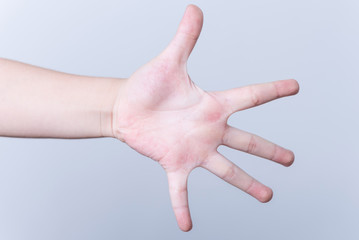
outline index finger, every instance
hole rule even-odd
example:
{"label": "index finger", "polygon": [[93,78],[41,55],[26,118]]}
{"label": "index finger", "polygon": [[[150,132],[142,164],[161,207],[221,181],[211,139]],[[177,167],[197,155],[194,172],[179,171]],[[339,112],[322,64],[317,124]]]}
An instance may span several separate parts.
{"label": "index finger", "polygon": [[216,92],[217,95],[221,96],[229,106],[231,110],[231,114],[235,112],[257,106],[279,98],[283,97],[297,94],[299,90],[299,85],[297,81],[293,79],[285,80],[276,81],[268,83],[252,85],[249,86],[222,91]]}

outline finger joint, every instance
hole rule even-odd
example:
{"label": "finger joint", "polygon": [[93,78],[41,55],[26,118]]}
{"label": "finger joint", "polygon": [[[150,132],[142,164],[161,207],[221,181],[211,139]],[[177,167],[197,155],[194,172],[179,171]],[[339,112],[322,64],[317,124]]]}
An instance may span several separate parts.
{"label": "finger joint", "polygon": [[257,146],[257,142],[254,136],[252,135],[251,135],[247,148],[246,152],[252,154],[256,151]]}
{"label": "finger joint", "polygon": [[226,171],[224,175],[223,179],[228,182],[231,182],[236,175],[236,167],[233,165],[231,165]]}

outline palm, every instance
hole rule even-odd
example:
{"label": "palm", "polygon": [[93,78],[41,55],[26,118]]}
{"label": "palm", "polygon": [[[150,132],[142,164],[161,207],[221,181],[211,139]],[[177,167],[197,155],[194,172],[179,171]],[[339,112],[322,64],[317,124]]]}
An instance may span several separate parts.
{"label": "palm", "polygon": [[259,137],[234,128],[227,125],[227,119],[233,113],[284,96],[295,94],[298,90],[298,85],[294,80],[280,81],[272,83],[252,86],[225,91],[208,93],[197,87],[191,80],[186,71],[186,62],[199,35],[202,24],[202,13],[198,8],[192,5],[187,10],[174,39],[164,52],[134,73],[129,79],[120,102],[117,107],[116,120],[114,126],[117,137],[124,141],[138,152],[159,162],[167,172],[172,203],[180,229],[187,231],[191,228],[191,223],[187,199],[187,178],[192,169],[200,166],[207,169],[228,182],[250,194],[262,202],[269,201],[272,195],[271,190],[251,177],[216,151],[219,145],[224,145],[270,159],[287,166],[291,164],[294,158],[293,153]]}
{"label": "palm", "polygon": [[[125,140],[129,145],[139,152],[159,162],[167,171],[174,171],[185,167],[189,169],[193,168],[198,162],[203,160],[209,148],[214,151],[219,143],[220,134],[222,134],[225,126],[225,118],[219,119],[222,107],[215,97],[203,91],[194,84],[181,66],[171,66],[173,61],[162,59],[164,58],[161,54],[158,58],[146,65],[134,74],[130,79],[128,85],[130,89],[128,99],[128,105],[138,105],[142,107],[134,107],[132,111],[127,111],[123,114],[134,121],[132,126],[127,126],[127,131],[132,131]],[[206,144],[200,148],[198,144]],[[194,163],[193,159],[197,159],[197,163]],[[212,130],[212,134],[209,135],[210,130]],[[187,153],[189,156],[182,156]]]}

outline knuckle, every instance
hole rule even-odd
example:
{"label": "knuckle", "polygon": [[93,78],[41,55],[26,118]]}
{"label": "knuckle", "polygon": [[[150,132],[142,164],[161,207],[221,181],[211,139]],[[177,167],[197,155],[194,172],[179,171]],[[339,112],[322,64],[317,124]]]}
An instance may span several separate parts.
{"label": "knuckle", "polygon": [[244,188],[245,192],[246,192],[250,194],[252,193],[252,190],[255,184],[255,181],[252,177],[249,181],[248,186],[246,188],[245,190]]}
{"label": "knuckle", "polygon": [[280,98],[281,96],[278,84],[277,83],[273,83],[275,91],[275,95],[276,93],[275,98]]}
{"label": "knuckle", "polygon": [[178,195],[182,195],[182,194],[187,192],[187,191],[186,187],[180,186],[173,186],[173,184],[170,188],[170,191],[174,194]]}
{"label": "knuckle", "polygon": [[257,147],[257,142],[254,136],[252,135],[250,138],[247,148],[246,152],[252,154],[256,151]]}
{"label": "knuckle", "polygon": [[270,160],[275,161],[276,161],[277,157],[277,155],[279,148],[277,145],[275,145],[273,151],[272,152],[272,156],[271,154]]}
{"label": "knuckle", "polygon": [[226,171],[223,177],[224,180],[228,182],[231,182],[236,175],[236,169],[234,165],[231,165]]}
{"label": "knuckle", "polygon": [[252,86],[250,89],[250,92],[252,104],[255,106],[258,106],[261,102],[260,96],[258,94]]}
{"label": "knuckle", "polygon": [[230,138],[228,132],[228,126],[226,126],[222,136],[222,142],[223,144],[228,146],[230,141]]}

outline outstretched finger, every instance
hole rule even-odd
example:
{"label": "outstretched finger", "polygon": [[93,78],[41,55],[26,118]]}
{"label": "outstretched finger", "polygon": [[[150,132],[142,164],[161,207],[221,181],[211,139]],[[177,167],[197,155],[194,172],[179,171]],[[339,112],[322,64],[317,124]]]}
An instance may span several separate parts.
{"label": "outstretched finger", "polygon": [[187,177],[189,176],[182,173],[175,172],[167,173],[168,179],[170,196],[172,204],[172,207],[174,211],[178,225],[182,231],[189,231],[192,227],[192,223],[189,208],[188,202],[187,183]]}
{"label": "outstretched finger", "polygon": [[230,126],[228,126],[225,131],[223,138],[223,145],[251,154],[268,159],[281,164],[285,166],[289,166],[293,163],[294,159],[294,155],[292,151],[288,150],[277,145],[258,136],[235,128]]}
{"label": "outstretched finger", "polygon": [[271,200],[273,194],[271,189],[258,181],[249,175],[247,173],[220,154],[216,153],[207,159],[203,166],[205,168],[222,179],[236,187],[244,191],[252,196],[261,202],[267,202]]}
{"label": "outstretched finger", "polygon": [[244,87],[238,88],[217,92],[215,93],[221,96],[225,99],[231,110],[230,114],[242,110],[260,105],[265,103],[279,98],[296,94],[299,90],[299,85],[297,81],[293,79],[288,80],[282,80],[268,83],[252,85]]}
{"label": "outstretched finger", "polygon": [[202,28],[203,22],[203,14],[200,8],[194,5],[189,5],[186,9],[175,36],[167,48],[166,51],[182,62],[186,62],[196,43],[199,37]]}

